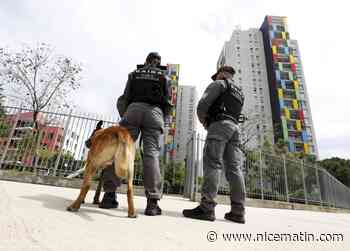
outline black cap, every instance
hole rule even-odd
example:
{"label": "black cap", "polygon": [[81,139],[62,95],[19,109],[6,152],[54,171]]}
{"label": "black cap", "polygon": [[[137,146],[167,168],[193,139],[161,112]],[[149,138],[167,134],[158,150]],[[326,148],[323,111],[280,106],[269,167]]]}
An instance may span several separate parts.
{"label": "black cap", "polygon": [[220,72],[227,72],[233,75],[235,74],[235,71],[233,67],[229,66],[223,66],[219,68],[215,74],[210,78],[213,78],[211,79],[215,81],[217,76]]}
{"label": "black cap", "polygon": [[158,60],[161,61],[161,57],[159,53],[157,52],[150,52],[147,57],[146,59],[146,63],[150,63],[154,58],[160,59]]}

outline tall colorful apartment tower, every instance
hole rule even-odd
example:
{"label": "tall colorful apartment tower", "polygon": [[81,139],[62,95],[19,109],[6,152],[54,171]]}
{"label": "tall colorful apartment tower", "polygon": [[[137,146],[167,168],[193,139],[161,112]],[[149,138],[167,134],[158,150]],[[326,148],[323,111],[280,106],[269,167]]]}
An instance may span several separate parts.
{"label": "tall colorful apartment tower", "polygon": [[268,82],[269,82],[270,96],[274,129],[274,137],[276,142],[280,139],[287,143],[290,152],[299,152],[318,156],[318,152],[307,91],[297,41],[291,39],[288,30],[286,17],[270,16],[266,16],[264,21],[260,29],[262,31],[265,54]]}
{"label": "tall colorful apartment tower", "polygon": [[170,113],[170,116],[167,117],[167,121],[165,121],[164,145],[165,149],[163,149],[165,154],[166,161],[173,160],[174,160],[176,152],[175,142],[176,124],[176,112],[177,94],[178,90],[179,72],[180,65],[178,64],[168,64],[167,67],[167,75],[171,90],[170,89],[171,96],[171,100],[170,100],[173,107]]}

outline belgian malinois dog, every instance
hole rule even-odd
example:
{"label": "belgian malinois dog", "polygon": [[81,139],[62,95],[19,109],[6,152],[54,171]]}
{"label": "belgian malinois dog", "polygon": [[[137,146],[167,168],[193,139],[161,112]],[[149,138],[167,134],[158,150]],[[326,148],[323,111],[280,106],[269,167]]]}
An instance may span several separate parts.
{"label": "belgian malinois dog", "polygon": [[114,160],[114,166],[117,177],[126,178],[128,187],[127,191],[128,209],[128,217],[133,218],[137,216],[134,208],[133,187],[133,174],[134,168],[135,146],[134,142],[127,129],[117,126],[113,126],[108,128],[99,130],[95,133],[91,139],[91,144],[86,163],[84,177],[79,196],[74,203],[67,207],[67,210],[74,212],[78,211],[87,194],[91,184],[91,179],[99,168],[105,168],[107,163],[109,163]]}

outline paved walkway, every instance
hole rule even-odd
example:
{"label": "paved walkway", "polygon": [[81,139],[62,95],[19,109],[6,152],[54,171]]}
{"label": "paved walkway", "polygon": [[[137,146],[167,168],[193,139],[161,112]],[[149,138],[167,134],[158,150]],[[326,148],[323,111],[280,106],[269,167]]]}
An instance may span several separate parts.
{"label": "paved walkway", "polygon": [[[247,208],[247,223],[243,225],[232,223],[223,219],[224,213],[230,209],[225,205],[218,205],[216,212],[217,220],[213,222],[206,222],[193,220],[182,217],[182,209],[195,207],[196,203],[177,197],[166,196],[160,203],[165,215],[155,217],[148,217],[143,215],[145,204],[145,197],[135,197],[135,203],[140,216],[136,219],[130,219],[126,217],[126,198],[123,194],[118,196],[121,207],[113,210],[102,210],[89,203],[85,204],[78,213],[70,213],[65,210],[66,206],[77,196],[79,190],[66,188],[0,181],[0,251],[25,250],[55,250],[64,251],[85,250],[115,250],[128,251],[149,250],[153,251],[164,250],[294,250],[350,250],[350,215],[344,214],[257,208]],[[314,234],[315,238],[331,238],[320,233],[332,234],[339,233],[343,235],[343,241],[302,241],[306,239],[305,233]],[[224,240],[224,233],[228,239],[230,233],[243,240]],[[87,202],[92,201],[93,193],[89,192]],[[257,234],[261,234],[258,241],[253,241]],[[287,241],[290,237],[296,241]],[[253,239],[249,243],[248,238]],[[309,235],[309,240],[313,238]]]}

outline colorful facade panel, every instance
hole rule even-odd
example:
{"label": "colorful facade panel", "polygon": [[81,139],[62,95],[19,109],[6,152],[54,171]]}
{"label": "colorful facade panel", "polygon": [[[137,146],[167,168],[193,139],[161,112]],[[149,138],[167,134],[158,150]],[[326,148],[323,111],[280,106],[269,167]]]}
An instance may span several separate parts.
{"label": "colorful facade panel", "polygon": [[261,28],[264,35],[264,42],[266,46],[266,53],[272,62],[267,62],[269,73],[269,79],[272,91],[271,95],[275,95],[274,108],[274,121],[281,123],[282,135],[279,135],[287,144],[290,151],[295,152],[303,151],[305,153],[310,153],[310,136],[306,130],[304,112],[303,113],[304,95],[300,94],[301,79],[298,79],[297,69],[301,67],[296,50],[291,41],[287,25],[287,21],[285,17],[279,17],[267,16]]}
{"label": "colorful facade panel", "polygon": [[166,121],[165,122],[165,123],[167,135],[165,135],[165,141],[166,145],[165,146],[167,158],[172,159],[175,157],[175,144],[176,120],[176,114],[177,92],[178,88],[179,70],[179,64],[168,64],[167,67],[167,76],[168,82],[170,85],[171,100],[170,101],[173,106],[169,116],[168,116]]}

